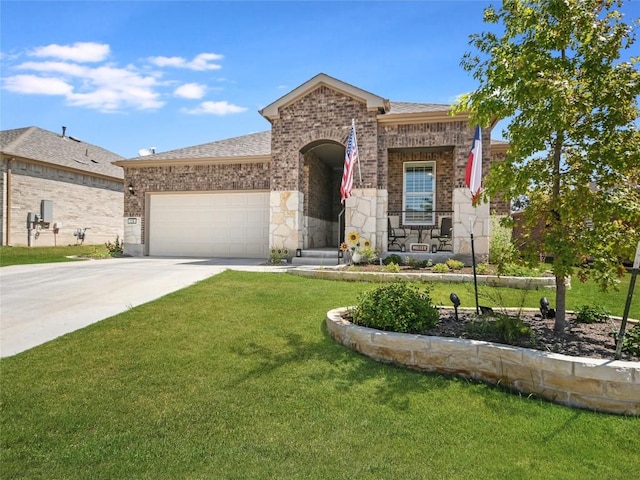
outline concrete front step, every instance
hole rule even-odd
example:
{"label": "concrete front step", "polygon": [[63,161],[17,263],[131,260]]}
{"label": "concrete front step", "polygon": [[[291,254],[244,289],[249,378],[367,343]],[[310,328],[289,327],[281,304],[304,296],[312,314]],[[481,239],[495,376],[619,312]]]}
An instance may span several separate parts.
{"label": "concrete front step", "polygon": [[330,248],[328,249],[312,249],[302,250],[300,257],[292,257],[291,264],[295,266],[334,266],[339,264],[338,255],[337,249]]}

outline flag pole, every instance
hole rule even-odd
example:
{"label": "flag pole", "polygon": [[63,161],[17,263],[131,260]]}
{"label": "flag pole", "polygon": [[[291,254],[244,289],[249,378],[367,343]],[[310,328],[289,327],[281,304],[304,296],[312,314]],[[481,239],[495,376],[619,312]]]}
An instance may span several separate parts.
{"label": "flag pole", "polygon": [[[359,181],[359,185],[361,189],[363,185],[360,164],[359,156],[358,154],[357,167],[358,165]],[[354,141],[357,146],[357,136],[355,128],[355,121],[352,117],[352,130],[354,133]]]}
{"label": "flag pole", "polygon": [[[475,211],[480,198],[482,189],[482,134],[481,127],[478,125],[475,130],[472,146],[468,159],[465,171],[465,182],[471,194],[472,205]],[[473,272],[476,308],[476,314],[480,314],[478,298],[476,267],[473,227],[476,219],[470,216],[469,220],[470,224],[470,234]]]}
{"label": "flag pole", "polygon": [[476,269],[476,264],[474,243],[473,224],[474,223],[471,216],[469,220],[470,224],[470,232],[471,244],[472,260],[473,274],[474,284],[475,298],[476,310],[476,314],[480,315],[478,296],[477,278]]}
{"label": "flag pole", "polygon": [[[341,199],[341,204],[344,206],[338,216],[339,244],[340,245],[341,238],[340,231],[341,218],[346,210],[346,203],[347,198],[351,197],[353,186],[353,175],[354,163],[357,163],[360,176],[360,182],[362,185],[362,177],[360,172],[360,168],[354,117],[352,120],[351,130],[347,139],[342,179],[340,187]],[[346,217],[345,219],[345,229],[346,227]]]}
{"label": "flag pole", "polygon": [[636,279],[640,266],[640,242],[638,242],[635,259],[633,265],[631,278],[626,302],[616,344],[616,350],[614,358],[616,360],[620,360],[623,346],[626,327],[628,316],[635,287]]}

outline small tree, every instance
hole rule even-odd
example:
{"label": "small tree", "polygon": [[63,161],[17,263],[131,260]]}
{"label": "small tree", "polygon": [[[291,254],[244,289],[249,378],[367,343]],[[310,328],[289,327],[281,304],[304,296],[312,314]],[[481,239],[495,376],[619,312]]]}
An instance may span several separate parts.
{"label": "small tree", "polygon": [[553,271],[556,278],[556,330],[565,329],[565,277],[578,271],[581,280],[591,275],[599,280],[603,288],[611,286],[624,271],[620,261],[631,256],[640,235],[640,140],[637,124],[640,75],[636,67],[638,57],[622,62],[620,52],[631,47],[635,39],[631,25],[622,21],[621,0],[504,0],[500,9],[489,7],[484,11],[484,21],[500,31],[472,35],[470,43],[480,52],[476,55],[467,52],[460,64],[481,83],[477,90],[461,97],[455,111],[469,111],[473,122],[487,126],[494,118],[509,118],[505,135],[510,144],[506,159],[492,168],[486,182],[486,195],[501,194],[510,200],[527,196],[529,204],[524,213],[526,224],[543,225],[541,243],[544,252],[553,257]]}

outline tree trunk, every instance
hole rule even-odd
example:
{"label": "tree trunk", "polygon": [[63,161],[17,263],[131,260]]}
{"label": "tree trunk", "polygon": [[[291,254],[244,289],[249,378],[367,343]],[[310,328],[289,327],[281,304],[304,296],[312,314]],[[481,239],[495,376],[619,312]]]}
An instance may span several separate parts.
{"label": "tree trunk", "polygon": [[556,291],[556,308],[554,328],[555,332],[564,332],[568,326],[565,316],[566,316],[566,286],[564,277],[558,276],[555,277]]}
{"label": "tree trunk", "polygon": [[[552,223],[550,231],[557,238],[562,238],[563,232],[562,218],[559,209],[560,203],[561,169],[562,149],[564,144],[565,132],[561,127],[556,133],[553,149],[553,162],[551,202]],[[565,319],[566,311],[566,290],[564,281],[565,265],[566,260],[557,251],[552,253],[554,256],[554,270],[556,281],[556,310],[554,330],[558,332],[564,331],[567,327],[567,323]],[[562,49],[561,54],[563,61],[566,57],[565,49]]]}

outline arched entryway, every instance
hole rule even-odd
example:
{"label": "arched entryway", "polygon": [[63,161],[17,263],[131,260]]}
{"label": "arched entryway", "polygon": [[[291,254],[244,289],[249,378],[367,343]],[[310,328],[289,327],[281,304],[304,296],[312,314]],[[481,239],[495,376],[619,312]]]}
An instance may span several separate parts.
{"label": "arched entryway", "polygon": [[342,208],[340,201],[340,184],[344,162],[345,148],[343,144],[332,140],[323,139],[309,143],[300,150],[303,165],[301,183],[304,197],[303,214],[303,248],[307,249],[337,247],[344,237],[344,224],[340,225],[338,221],[338,216]]}

